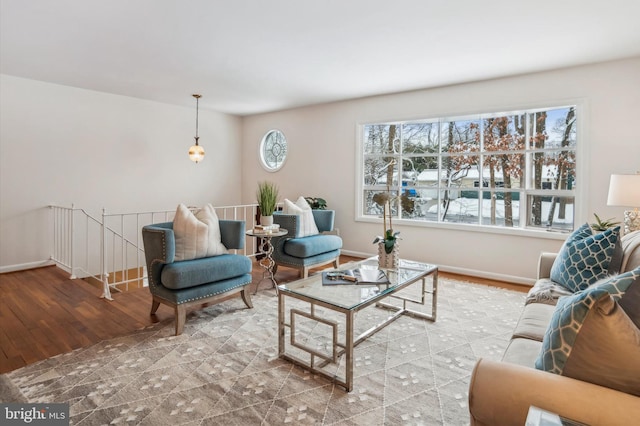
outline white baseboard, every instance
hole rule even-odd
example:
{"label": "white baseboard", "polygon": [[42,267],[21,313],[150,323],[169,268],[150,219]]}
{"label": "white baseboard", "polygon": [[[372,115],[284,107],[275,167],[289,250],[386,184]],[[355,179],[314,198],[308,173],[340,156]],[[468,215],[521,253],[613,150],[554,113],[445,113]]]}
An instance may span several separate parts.
{"label": "white baseboard", "polygon": [[474,270],[465,268],[460,268],[443,265],[439,265],[439,270],[445,272],[487,279],[500,281],[531,287],[535,282],[535,280],[527,278],[503,274],[498,274],[485,271]]}
{"label": "white baseboard", "polygon": [[[498,274],[489,272],[443,265],[438,265],[440,271],[488,279],[501,281],[528,286],[532,286],[536,280],[527,278],[503,274]],[[0,267],[0,273],[12,272],[46,266],[55,265],[55,261],[50,260],[49,260],[10,265]],[[355,257],[368,258],[377,255],[374,253],[368,253],[346,250],[342,250],[341,253],[346,255]]]}
{"label": "white baseboard", "polygon": [[378,253],[366,253],[340,249],[342,254],[355,257],[363,258],[367,258],[378,255],[376,254]]}
{"label": "white baseboard", "polygon": [[0,273],[12,272],[31,269],[40,267],[47,266],[55,265],[55,262],[51,260],[46,260],[42,261],[30,262],[27,263],[10,265],[4,266],[0,266]]}
{"label": "white baseboard", "polygon": [[[444,265],[437,265],[440,271],[445,272],[481,278],[500,281],[527,286],[531,286],[535,283],[534,279],[503,274],[500,274],[464,268],[455,267]],[[341,254],[357,257],[367,258],[378,255],[376,253],[367,253],[345,250],[341,250]]]}

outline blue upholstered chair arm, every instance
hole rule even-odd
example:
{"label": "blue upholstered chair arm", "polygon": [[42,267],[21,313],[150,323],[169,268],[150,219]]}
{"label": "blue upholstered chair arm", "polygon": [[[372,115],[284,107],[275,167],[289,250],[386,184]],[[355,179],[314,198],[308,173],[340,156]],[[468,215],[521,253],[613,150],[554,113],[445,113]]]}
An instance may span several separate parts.
{"label": "blue upholstered chair arm", "polygon": [[227,249],[240,249],[244,248],[245,240],[245,221],[235,220],[219,220],[219,224],[221,235],[221,241]]}
{"label": "blue upholstered chair arm", "polygon": [[332,231],[334,227],[335,211],[333,210],[316,210],[312,210],[312,211],[316,225],[319,231],[319,232]]}
{"label": "blue upholstered chair arm", "polygon": [[149,282],[150,286],[160,285],[161,281],[160,273],[165,264],[174,263],[175,253],[175,239],[172,222],[166,222],[142,227],[142,234],[145,252]]}
{"label": "blue upholstered chair arm", "polygon": [[287,229],[288,233],[284,238],[295,238],[300,237],[300,231],[301,233],[300,224],[300,217],[297,215],[292,215],[276,212],[275,211],[273,215],[274,219],[274,223],[279,224],[282,229]]}
{"label": "blue upholstered chair arm", "polygon": [[[288,230],[287,238],[296,238],[300,237],[300,217],[296,215],[292,215],[274,212],[274,223],[280,224],[280,227]],[[317,228],[320,233],[327,231],[332,231],[334,227],[335,211],[333,210],[314,210],[312,211]]]}
{"label": "blue upholstered chair arm", "polygon": [[167,222],[144,226],[142,230],[143,241],[145,248],[145,252],[147,259],[154,259],[164,263],[170,263],[174,262],[175,252],[175,239],[172,222]]}

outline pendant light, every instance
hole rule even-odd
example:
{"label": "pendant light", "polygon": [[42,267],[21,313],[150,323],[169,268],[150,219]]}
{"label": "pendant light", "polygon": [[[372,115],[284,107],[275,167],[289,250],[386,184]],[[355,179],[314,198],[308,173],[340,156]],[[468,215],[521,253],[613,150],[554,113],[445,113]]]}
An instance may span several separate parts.
{"label": "pendant light", "polygon": [[203,148],[199,145],[198,126],[199,97],[201,99],[201,94],[194,94],[192,95],[196,100],[196,127],[195,144],[191,146],[188,153],[190,159],[196,163],[200,162],[204,158],[205,152]]}

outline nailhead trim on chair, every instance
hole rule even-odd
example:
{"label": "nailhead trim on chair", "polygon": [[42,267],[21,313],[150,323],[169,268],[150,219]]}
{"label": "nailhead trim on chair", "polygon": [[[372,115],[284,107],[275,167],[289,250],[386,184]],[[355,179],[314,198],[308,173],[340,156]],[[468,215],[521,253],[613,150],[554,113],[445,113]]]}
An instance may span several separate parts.
{"label": "nailhead trim on chair", "polygon": [[290,266],[291,267],[295,269],[301,269],[305,267],[310,268],[312,268],[317,265],[319,266],[330,263],[336,260],[337,259],[339,259],[339,255],[334,258],[322,262],[305,265],[298,265],[280,261],[276,262],[280,265]]}
{"label": "nailhead trim on chair", "polygon": [[[164,258],[166,259],[166,236],[165,238],[166,233],[163,231],[159,231],[151,229],[148,229],[147,232],[150,232],[161,233],[162,245],[162,253]],[[148,276],[148,281],[150,286],[158,287],[158,286],[154,281],[152,277],[152,275],[149,270],[147,274]],[[152,267],[157,263],[165,263],[164,260],[160,259],[153,259],[150,266]]]}
{"label": "nailhead trim on chair", "polygon": [[220,294],[227,292],[232,289],[251,284],[252,280],[250,280],[245,283],[240,284],[230,289],[228,289],[214,293],[208,294],[208,295],[196,298],[190,299],[185,300],[175,304],[178,305],[184,303],[202,299],[207,298],[208,298],[215,295]]}
{"label": "nailhead trim on chair", "polygon": [[[298,265],[282,261],[278,261],[277,263],[283,265],[288,266],[299,269],[306,266],[309,267],[313,267],[311,266],[316,265],[316,263],[307,265]],[[337,256],[335,257],[340,257],[338,256]]]}

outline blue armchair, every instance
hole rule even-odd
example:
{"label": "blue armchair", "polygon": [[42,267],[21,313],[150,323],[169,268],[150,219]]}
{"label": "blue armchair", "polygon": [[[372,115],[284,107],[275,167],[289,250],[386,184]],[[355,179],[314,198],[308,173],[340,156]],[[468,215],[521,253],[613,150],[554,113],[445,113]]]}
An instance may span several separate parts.
{"label": "blue armchair", "polygon": [[[190,260],[174,261],[175,251],[175,238],[173,230],[173,221],[144,226],[142,232],[148,274],[149,288],[152,298],[151,316],[155,313],[161,303],[172,307],[176,312],[175,335],[181,335],[186,319],[186,310],[192,306],[219,302],[234,294],[239,294],[248,308],[253,308],[248,287],[252,281],[252,263],[246,256],[235,254],[227,254]],[[219,220],[222,243],[229,249],[240,249],[244,247],[245,235],[245,221]]]}
{"label": "blue armchair", "polygon": [[300,228],[300,216],[274,212],[274,223],[278,223],[280,227],[288,230],[288,235],[281,237],[273,237],[272,242],[274,249],[272,256],[275,264],[299,269],[301,278],[308,277],[309,269],[330,263],[337,269],[339,265],[339,258],[343,240],[337,235],[327,234],[333,231],[335,214],[334,210],[312,210],[315,222],[320,234],[301,237]]}

